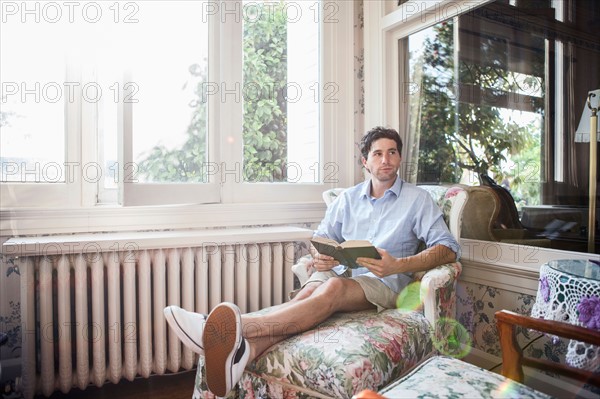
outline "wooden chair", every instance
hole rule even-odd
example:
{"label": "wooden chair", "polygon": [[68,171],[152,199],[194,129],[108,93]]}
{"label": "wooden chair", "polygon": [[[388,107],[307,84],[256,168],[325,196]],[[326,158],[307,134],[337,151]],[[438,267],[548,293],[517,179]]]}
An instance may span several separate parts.
{"label": "wooden chair", "polygon": [[545,360],[525,357],[517,341],[515,327],[519,326],[550,334],[591,344],[600,345],[600,331],[594,330],[557,321],[545,320],[522,315],[507,310],[503,310],[495,313],[500,337],[503,364],[502,369],[502,375],[519,382],[524,382],[523,366],[554,372],[596,386],[600,386],[600,374]]}

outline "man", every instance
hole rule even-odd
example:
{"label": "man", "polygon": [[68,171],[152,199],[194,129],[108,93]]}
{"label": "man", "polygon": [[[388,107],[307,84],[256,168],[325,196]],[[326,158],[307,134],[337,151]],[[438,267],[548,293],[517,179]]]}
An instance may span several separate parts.
{"label": "man", "polygon": [[[329,207],[315,234],[341,242],[352,239],[367,239],[376,246],[382,259],[358,258],[357,262],[364,267],[352,270],[352,277],[340,276],[347,269],[331,257],[313,252],[313,266],[315,271],[293,299],[268,313],[259,315],[242,315],[235,304],[224,303],[217,306],[207,317],[172,306],[165,308],[165,315],[170,325],[184,343],[198,353],[205,355],[207,387],[218,396],[225,396],[239,380],[247,363],[255,358],[272,345],[292,335],[311,329],[335,313],[371,309],[381,310],[395,308],[397,295],[411,281],[412,272],[428,270],[439,265],[454,261],[458,258],[460,249],[444,223],[441,212],[427,192],[401,180],[397,174],[401,160],[402,143],[397,131],[376,126],[361,139],[362,164],[370,174],[370,179],[344,191]],[[428,248],[417,254],[420,242],[425,242]]]}

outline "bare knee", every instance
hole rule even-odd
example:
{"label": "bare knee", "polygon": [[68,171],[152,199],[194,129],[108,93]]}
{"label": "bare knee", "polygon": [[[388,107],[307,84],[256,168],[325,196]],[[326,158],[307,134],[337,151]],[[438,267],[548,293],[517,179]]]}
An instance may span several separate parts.
{"label": "bare knee", "polygon": [[311,282],[306,285],[292,298],[290,302],[293,302],[305,299],[311,296],[314,291],[323,283],[319,282]]}
{"label": "bare knee", "polygon": [[344,288],[346,284],[347,280],[348,279],[340,278],[329,278],[323,285],[323,286],[322,290],[328,294],[328,295],[332,295],[342,293],[344,292]]}
{"label": "bare knee", "polygon": [[331,278],[322,284],[316,292],[314,292],[313,297],[318,296],[322,298],[322,306],[329,308],[330,312],[335,312],[338,308],[338,300],[342,299],[344,295],[347,280],[343,278]]}
{"label": "bare knee", "polygon": [[331,278],[324,282],[319,282],[317,281],[306,284],[296,295],[291,301],[297,301],[305,299],[312,297],[322,296],[324,298],[330,298],[325,301],[329,304],[331,302],[331,298],[335,298],[336,293],[342,292],[343,288],[343,279],[339,278]]}
{"label": "bare knee", "polygon": [[312,297],[321,296],[320,306],[328,309],[328,312],[333,313],[340,311],[351,311],[371,309],[375,306],[368,301],[362,288],[359,283],[352,279],[342,278],[333,278],[326,281]]}

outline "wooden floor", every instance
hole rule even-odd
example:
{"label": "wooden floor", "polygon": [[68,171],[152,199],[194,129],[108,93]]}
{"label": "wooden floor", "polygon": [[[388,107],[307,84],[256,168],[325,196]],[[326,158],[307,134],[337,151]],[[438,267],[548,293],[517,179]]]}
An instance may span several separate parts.
{"label": "wooden floor", "polygon": [[[102,388],[90,387],[83,391],[77,389],[73,389],[67,394],[56,392],[48,398],[53,399],[136,399],[140,398],[145,399],[190,399],[193,393],[196,370],[192,370],[176,374],[154,376],[147,379],[137,379],[131,382],[124,380],[118,384],[106,383]],[[44,399],[44,396],[36,396],[35,399]]]}

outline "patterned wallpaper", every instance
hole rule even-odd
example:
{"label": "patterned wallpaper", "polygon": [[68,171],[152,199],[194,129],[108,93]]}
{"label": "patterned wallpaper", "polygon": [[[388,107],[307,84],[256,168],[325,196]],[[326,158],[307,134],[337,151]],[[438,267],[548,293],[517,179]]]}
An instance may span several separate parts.
{"label": "patterned wallpaper", "polygon": [[[7,259],[0,254],[0,332],[6,334],[8,341],[0,349],[0,361],[5,362],[11,359],[18,359],[21,355],[21,332],[20,297],[20,276],[18,268],[15,267],[11,259]],[[7,375],[7,369],[2,370],[2,379],[0,386],[4,398],[12,397],[15,390],[15,381],[13,376]],[[16,393],[14,397],[20,397]]]}
{"label": "patterned wallpaper", "polygon": [[[498,331],[496,325],[495,312],[505,309],[521,314],[529,315],[536,297],[483,285],[460,281],[457,290],[457,319],[470,333],[473,348],[501,358],[501,352]],[[559,340],[555,343],[548,337],[537,332],[526,329],[518,329],[517,340],[523,347],[530,343],[525,350],[526,355],[535,358],[543,358],[554,361],[564,361],[564,357],[567,347],[567,342]]]}

